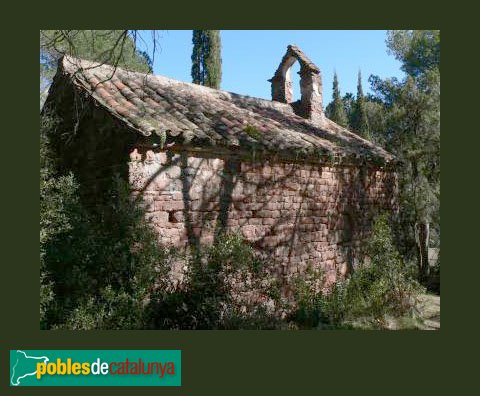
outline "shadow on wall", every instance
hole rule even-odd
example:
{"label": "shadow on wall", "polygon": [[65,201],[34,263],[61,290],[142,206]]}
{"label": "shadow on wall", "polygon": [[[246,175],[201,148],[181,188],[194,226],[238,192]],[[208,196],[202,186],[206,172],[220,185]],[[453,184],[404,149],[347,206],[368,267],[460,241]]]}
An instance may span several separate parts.
{"label": "shadow on wall", "polygon": [[[367,237],[371,219],[384,205],[375,194],[383,187],[382,180],[377,180],[376,171],[356,168],[335,168],[298,163],[294,164],[246,163],[234,158],[221,159],[184,152],[177,153],[166,153],[149,154],[155,163],[155,155],[161,156],[160,165],[140,177],[141,188],[136,191],[151,207],[149,215],[160,234],[172,236],[173,245],[198,250],[200,246],[213,244],[223,232],[239,231],[257,250],[270,258],[277,274],[287,277],[305,271],[312,266],[320,266],[330,274],[330,282],[334,281],[339,274],[343,276],[352,271],[361,254],[361,241]],[[181,196],[181,202],[166,201],[158,203],[156,199],[168,199],[176,194]],[[157,225],[154,219],[164,219]],[[140,167],[147,166],[140,162]]]}

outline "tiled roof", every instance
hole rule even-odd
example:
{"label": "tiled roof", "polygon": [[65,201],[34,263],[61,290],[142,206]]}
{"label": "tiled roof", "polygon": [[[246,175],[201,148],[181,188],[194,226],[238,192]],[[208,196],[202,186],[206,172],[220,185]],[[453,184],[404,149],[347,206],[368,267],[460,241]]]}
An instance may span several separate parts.
{"label": "tiled roof", "polygon": [[76,87],[90,95],[111,114],[144,136],[166,136],[167,143],[172,142],[178,145],[201,148],[206,147],[218,147],[231,150],[256,150],[256,152],[274,152],[283,156],[317,158],[322,155],[330,157],[343,158],[345,162],[353,163],[370,161],[382,164],[394,162],[394,157],[380,147],[373,144],[326,118],[320,122],[313,122],[296,115],[289,104],[245,96],[158,76],[148,75],[65,56],[60,62],[58,73],[73,82]]}

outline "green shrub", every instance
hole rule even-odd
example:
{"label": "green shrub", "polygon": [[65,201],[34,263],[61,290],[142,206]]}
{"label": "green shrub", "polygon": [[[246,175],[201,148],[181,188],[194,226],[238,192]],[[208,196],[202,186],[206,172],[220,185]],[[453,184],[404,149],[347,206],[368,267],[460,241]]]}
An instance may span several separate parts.
{"label": "green shrub", "polygon": [[201,251],[195,256],[186,257],[187,267],[186,279],[182,288],[173,292],[157,291],[156,302],[152,316],[154,321],[152,328],[199,329],[250,329],[275,328],[279,326],[279,320],[274,314],[276,302],[275,298],[279,295],[276,279],[270,276],[263,262],[249,245],[237,234],[218,235],[216,242],[212,246]]}
{"label": "green shrub", "polygon": [[248,134],[247,135],[256,140],[259,140],[262,136],[261,132],[258,129],[251,125],[248,125],[244,128],[244,132]]}
{"label": "green shrub", "polygon": [[95,294],[86,295],[77,307],[70,312],[65,322],[53,327],[59,329],[63,328],[74,330],[106,329],[107,330],[140,329],[144,328],[145,316],[144,302],[142,293],[134,293],[120,289],[115,290],[111,286],[107,286]]}
{"label": "green shrub", "polygon": [[[289,318],[301,326],[309,328],[317,327],[326,328],[351,328],[356,323],[365,322],[372,326],[382,326],[384,320],[387,315],[396,317],[415,312],[418,295],[424,290],[415,279],[415,275],[410,266],[405,265],[393,242],[393,238],[389,227],[387,215],[383,214],[377,217],[374,223],[371,236],[366,244],[365,252],[369,260],[351,274],[347,279],[337,282],[331,290],[321,292],[317,286],[312,283],[312,276],[303,276],[295,279],[295,298],[297,302],[297,308]],[[313,279],[319,279],[322,275],[314,274]]]}
{"label": "green shrub", "polygon": [[83,216],[74,222],[71,230],[63,234],[50,245],[46,255],[49,271],[53,279],[56,303],[49,316],[51,327],[107,329],[141,329],[149,320],[146,316],[145,303],[148,299],[156,281],[166,279],[165,252],[159,244],[155,233],[146,221],[144,211],[132,200],[127,183],[116,177],[112,182],[110,193],[109,207],[98,211],[99,215],[92,217],[89,212],[84,211]]}
{"label": "green shrub", "polygon": [[42,328],[115,329],[143,328],[148,321],[145,306],[155,282],[166,277],[165,252],[158,243],[157,236],[145,219],[145,212],[132,198],[127,182],[118,177],[112,178],[104,205],[99,203],[93,210],[86,210],[79,197],[81,188],[71,174],[66,175],[58,174],[51,152],[47,135],[56,125],[52,117],[46,115],[41,117],[40,132],[41,143],[40,204],[40,322]]}
{"label": "green shrub", "polygon": [[323,296],[320,300],[320,309],[324,320],[332,324],[351,323],[363,318],[369,320],[373,323],[381,324],[386,315],[398,317],[415,311],[418,295],[424,290],[411,274],[412,272],[409,266],[405,265],[394,245],[392,235],[386,213],[376,217],[373,227],[372,234],[366,245],[366,253],[370,261],[354,271],[352,275],[344,281],[336,284],[330,294]]}
{"label": "green shrub", "polygon": [[321,314],[319,301],[321,296],[320,285],[323,279],[323,273],[319,270],[315,271],[309,267],[305,274],[298,275],[292,279],[294,299],[296,306],[295,310],[289,315],[289,319],[301,327],[309,329],[317,327],[321,319]]}
{"label": "green shrub", "polygon": [[54,307],[55,297],[53,275],[49,266],[48,253],[51,247],[58,239],[67,234],[74,228],[75,216],[79,209],[78,194],[78,187],[72,175],[56,175],[54,161],[51,157],[47,135],[47,131],[56,127],[56,119],[50,116],[41,116],[40,121],[40,325],[42,329],[48,327],[48,315]]}

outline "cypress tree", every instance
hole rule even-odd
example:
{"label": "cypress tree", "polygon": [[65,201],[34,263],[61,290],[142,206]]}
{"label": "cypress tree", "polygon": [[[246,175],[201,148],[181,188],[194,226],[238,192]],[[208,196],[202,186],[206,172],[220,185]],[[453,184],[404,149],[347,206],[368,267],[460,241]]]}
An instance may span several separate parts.
{"label": "cypress tree", "polygon": [[196,84],[201,84],[202,80],[201,66],[202,62],[202,51],[201,36],[202,38],[201,30],[193,30],[193,35],[192,39],[193,47],[191,59],[192,61],[192,66],[191,70],[192,82]]}
{"label": "cypress tree", "polygon": [[192,74],[192,82],[198,84],[207,86],[216,89],[220,88],[221,76],[221,47],[220,30],[193,30],[192,43],[193,43],[191,76]]}
{"label": "cypress tree", "polygon": [[347,127],[348,121],[343,101],[340,94],[338,79],[336,71],[334,74],[333,87],[333,99],[327,108],[327,114],[330,119],[343,127]]}
{"label": "cypress tree", "polygon": [[366,110],[366,106],[365,97],[363,93],[361,74],[361,71],[359,71],[358,76],[357,91],[357,95],[353,120],[353,129],[358,132],[358,134],[366,139],[371,140],[371,136],[368,118]]}

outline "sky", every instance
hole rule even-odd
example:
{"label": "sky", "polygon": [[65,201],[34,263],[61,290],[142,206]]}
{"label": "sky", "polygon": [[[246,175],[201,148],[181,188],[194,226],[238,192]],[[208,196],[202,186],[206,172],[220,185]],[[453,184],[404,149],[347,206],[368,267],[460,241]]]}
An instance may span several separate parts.
{"label": "sky", "polygon": [[[371,92],[367,78],[372,74],[385,78],[392,77],[403,78],[404,74],[400,69],[401,63],[387,52],[386,40],[386,31],[382,30],[221,30],[222,50],[222,76],[221,89],[240,94],[267,99],[271,99],[271,87],[268,81],[274,74],[289,44],[295,44],[320,68],[322,76],[324,101],[325,105],[331,101],[334,70],[338,75],[341,94],[349,92],[356,94],[357,78],[358,70],[362,71],[363,87],[365,93]],[[154,61],[154,73],[178,80],[191,82],[192,30],[162,30],[157,32],[158,38],[158,45]],[[297,61],[292,68],[294,100],[299,99],[299,66]],[[136,44],[152,55],[153,43],[150,33],[145,32],[141,35],[145,42]]]}

